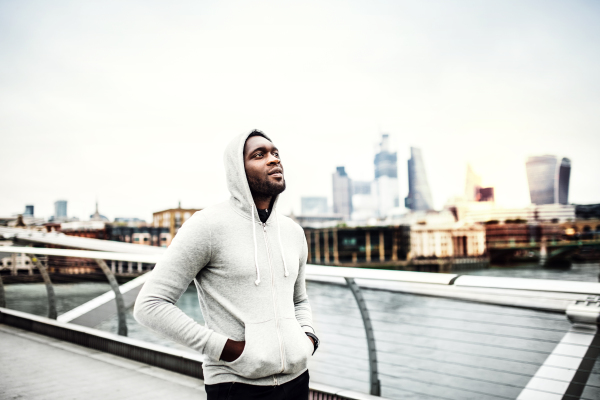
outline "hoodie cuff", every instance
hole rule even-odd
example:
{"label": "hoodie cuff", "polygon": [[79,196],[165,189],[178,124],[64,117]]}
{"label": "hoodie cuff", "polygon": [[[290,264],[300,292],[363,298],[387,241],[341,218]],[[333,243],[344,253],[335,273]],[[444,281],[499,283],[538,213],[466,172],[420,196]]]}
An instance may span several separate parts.
{"label": "hoodie cuff", "polygon": [[204,348],[204,354],[214,360],[219,360],[221,356],[223,350],[228,339],[228,337],[213,331],[208,339],[206,344]]}
{"label": "hoodie cuff", "polygon": [[306,325],[303,325],[302,327],[305,332],[309,332],[315,334],[316,334],[315,330],[310,326]]}

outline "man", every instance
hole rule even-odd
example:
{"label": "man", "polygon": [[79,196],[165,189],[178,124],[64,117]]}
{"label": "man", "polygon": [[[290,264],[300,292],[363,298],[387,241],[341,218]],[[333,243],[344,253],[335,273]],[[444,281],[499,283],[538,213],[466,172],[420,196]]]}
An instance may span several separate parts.
{"label": "man", "polygon": [[[133,314],[138,322],[204,354],[203,372],[208,400],[235,399],[278,399],[284,400],[308,399],[308,357],[314,353],[319,343],[312,325],[312,315],[305,287],[305,268],[307,256],[307,246],[303,231],[295,222],[276,213],[278,196],[286,187],[279,151],[263,132],[254,131],[235,138],[227,147],[224,159],[228,186],[231,196],[229,201],[197,212],[182,226],[166,252],[152,272],[136,300]],[[174,305],[192,280],[195,284],[206,325],[202,327]]]}

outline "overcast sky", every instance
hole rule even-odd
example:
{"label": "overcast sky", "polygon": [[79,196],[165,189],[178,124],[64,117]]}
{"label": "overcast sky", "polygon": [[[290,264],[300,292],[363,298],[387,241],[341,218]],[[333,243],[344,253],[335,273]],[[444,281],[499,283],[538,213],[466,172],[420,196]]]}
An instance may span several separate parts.
{"label": "overcast sky", "polygon": [[177,206],[204,207],[228,198],[221,155],[232,136],[256,128],[270,134],[281,151],[288,185],[280,203],[283,211],[300,213],[300,196],[331,196],[331,174],[337,165],[344,165],[353,179],[373,179],[373,159],[381,131],[391,134],[398,155],[401,198],[408,193],[406,165],[411,146],[421,147],[436,208],[441,208],[450,196],[463,194],[468,162],[483,179],[483,184],[495,187],[498,204],[509,207],[530,204],[524,164],[528,155],[557,154],[572,159],[570,203],[600,203],[600,3],[596,1],[330,1],[86,1],[16,1],[0,0],[0,217],[24,211],[25,204],[35,204],[37,216],[52,216],[54,200],[67,199],[70,215],[88,219],[98,198],[101,213],[109,217],[139,217],[149,220],[153,211]]}

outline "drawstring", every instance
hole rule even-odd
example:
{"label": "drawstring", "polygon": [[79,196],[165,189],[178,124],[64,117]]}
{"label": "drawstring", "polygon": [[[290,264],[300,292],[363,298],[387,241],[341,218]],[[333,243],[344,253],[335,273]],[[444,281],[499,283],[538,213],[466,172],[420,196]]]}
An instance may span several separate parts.
{"label": "drawstring", "polygon": [[[255,285],[259,286],[260,280],[260,273],[258,264],[257,253],[257,242],[255,230],[255,222],[254,211],[251,207],[252,221],[253,234],[254,244],[254,251],[255,265],[257,278],[255,282]],[[251,203],[252,207],[256,207],[255,206],[254,202]]]}
{"label": "drawstring", "polygon": [[281,237],[280,225],[277,214],[276,215],[276,219],[278,230],[278,236],[280,247],[282,258],[283,263],[284,267],[284,275],[286,278],[289,274],[288,270],[286,265],[284,252],[282,244]]}

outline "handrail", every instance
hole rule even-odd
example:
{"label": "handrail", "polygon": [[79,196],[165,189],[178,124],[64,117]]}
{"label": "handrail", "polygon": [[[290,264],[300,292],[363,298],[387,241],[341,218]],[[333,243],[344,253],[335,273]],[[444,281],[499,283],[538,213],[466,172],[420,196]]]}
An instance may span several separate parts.
{"label": "handrail", "polygon": [[510,277],[492,277],[478,276],[460,275],[454,282],[454,286],[463,287],[473,287],[532,291],[555,292],[564,293],[600,295],[600,283],[543,279],[512,278]]}
{"label": "handrail", "polygon": [[162,255],[166,249],[162,247],[140,245],[131,243],[127,243],[107,240],[88,238],[66,235],[64,233],[52,232],[42,232],[19,228],[0,227],[0,234],[6,238],[11,238],[25,242],[65,247],[91,250],[146,254],[155,255]]}
{"label": "handrail", "polygon": [[[365,268],[325,266],[308,264],[306,273],[310,276],[319,277],[332,277],[376,280],[380,281],[414,283],[471,288],[497,289],[574,294],[600,295],[600,283],[539,279],[476,276],[439,273],[388,270]],[[161,255],[136,254],[107,252],[83,250],[57,249],[6,246],[1,249],[3,252],[87,258],[155,264],[160,260]]]}
{"label": "handrail", "polygon": [[451,285],[453,280],[460,275],[454,274],[422,272],[375,269],[369,268],[341,267],[324,266],[308,264],[306,273],[309,275],[346,278],[365,279],[391,281],[434,284],[439,285]]}
{"label": "handrail", "polygon": [[57,256],[99,259],[120,261],[133,262],[139,262],[151,264],[156,264],[162,255],[128,253],[112,252],[89,250],[79,250],[63,249],[45,248],[18,246],[5,246],[0,249],[0,251],[8,253],[18,253],[42,255]]}

